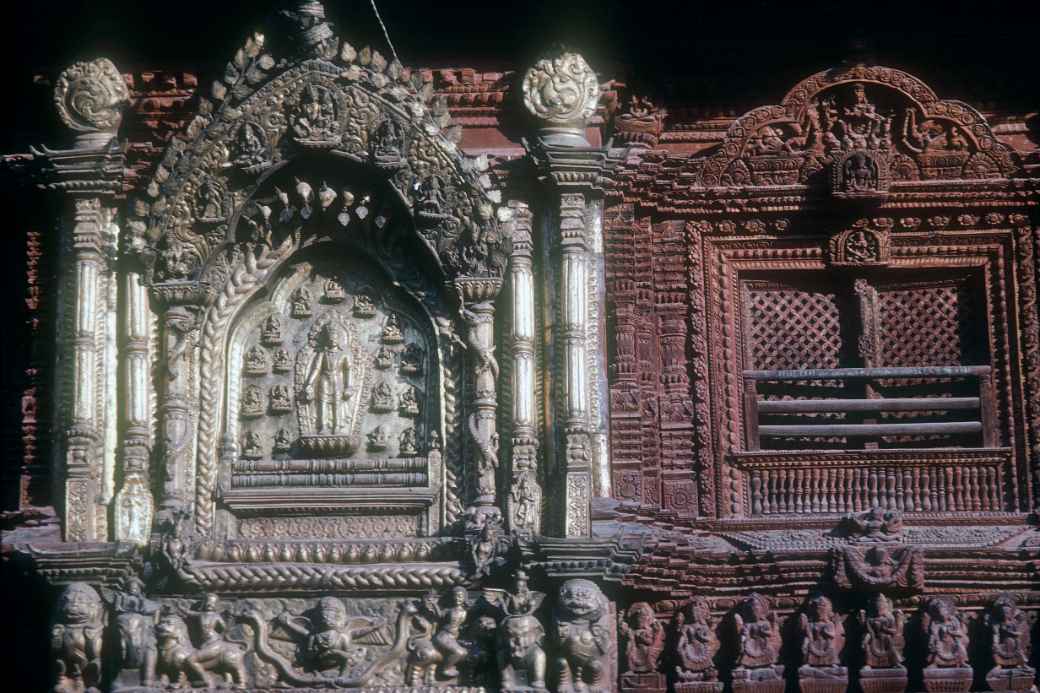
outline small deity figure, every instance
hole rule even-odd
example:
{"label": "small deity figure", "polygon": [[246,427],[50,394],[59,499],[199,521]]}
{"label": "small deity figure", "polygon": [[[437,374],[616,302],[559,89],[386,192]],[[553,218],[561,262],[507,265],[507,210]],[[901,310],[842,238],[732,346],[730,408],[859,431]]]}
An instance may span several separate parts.
{"label": "small deity figure", "polygon": [[263,396],[259,386],[252,384],[245,388],[242,398],[241,407],[241,416],[244,418],[255,418],[263,415],[264,411]]}
{"label": "small deity figure", "polygon": [[396,168],[402,164],[403,158],[404,137],[402,128],[393,117],[384,117],[370,138],[370,151],[373,162],[378,166]]}
{"label": "small deity figure", "polygon": [[677,614],[675,621],[678,633],[676,674],[681,682],[712,682],[717,680],[717,672],[714,659],[720,646],[711,617],[709,605],[703,597],[692,597]]}
{"label": "small deity figure", "polygon": [[199,216],[199,221],[210,223],[222,221],[225,217],[224,208],[224,195],[220,186],[211,178],[206,178],[197,194],[196,208]]}
{"label": "small deity figure", "polygon": [[372,412],[381,413],[392,412],[394,408],[394,398],[393,389],[386,381],[382,381],[373,388],[370,407]]}
{"label": "small deity figure", "polygon": [[340,433],[348,422],[346,404],[352,396],[350,359],[345,349],[346,339],[342,329],[335,323],[330,321],[324,324],[310,340],[313,352],[300,393],[300,400],[311,408],[316,432],[328,435]]}
{"label": "small deity figure", "polygon": [[384,345],[380,347],[375,357],[374,361],[376,368],[383,370],[391,368],[394,361],[394,352]]}
{"label": "small deity figure", "polygon": [[759,669],[772,667],[776,662],[781,648],[781,635],[775,616],[772,612],[768,601],[764,596],[754,593],[742,602],[740,610],[733,616],[741,641],[739,667],[746,669]]}
{"label": "small deity figure", "polygon": [[[858,230],[846,239],[845,252],[846,261],[853,262],[872,262],[878,260],[878,247],[875,239],[862,230]],[[877,517],[872,516],[867,522],[874,528],[879,521]],[[881,514],[882,510],[878,508],[874,508],[866,514],[876,513]],[[869,530],[876,534],[881,528]],[[899,524],[901,529],[901,518]]]}
{"label": "small deity figure", "polygon": [[290,451],[292,444],[291,436],[285,428],[280,428],[276,434],[273,443],[273,452],[277,454],[284,454]]}
{"label": "small deity figure", "polygon": [[261,164],[265,161],[266,157],[265,147],[258,126],[252,123],[245,123],[238,129],[232,163],[237,166],[243,168],[247,168]]}
{"label": "small deity figure", "polygon": [[843,187],[846,192],[864,192],[876,190],[878,181],[877,164],[866,153],[857,151],[850,155],[844,162],[842,175]]}
{"label": "small deity figure", "polygon": [[419,403],[416,396],[416,391],[414,387],[410,385],[406,385],[402,391],[398,403],[400,415],[406,417],[416,417],[419,413]]}
{"label": "small deity figure", "polygon": [[401,354],[400,373],[407,375],[417,375],[422,373],[422,369],[424,357],[424,351],[421,346],[415,343],[409,343]]}
{"label": "small deity figure", "polygon": [[378,451],[385,450],[388,444],[388,433],[386,427],[382,425],[379,425],[368,434],[367,438],[369,450]]}
{"label": "small deity figure", "polygon": [[414,427],[408,427],[402,431],[399,437],[399,456],[404,457],[413,457],[418,455],[418,450],[415,431]]}
{"label": "small deity figure", "polygon": [[1025,614],[1018,608],[1013,597],[1008,594],[1002,594],[995,600],[985,618],[985,623],[991,634],[993,663],[998,668],[1020,668],[1028,666],[1030,639],[1029,627]]}
{"label": "small deity figure", "polygon": [[927,649],[926,668],[959,668],[968,666],[968,655],[967,650],[968,634],[952,603],[948,599],[936,597],[929,600],[922,618],[922,626],[928,636]]}
{"label": "small deity figure", "polygon": [[803,658],[803,664],[798,670],[798,677],[803,690],[812,690],[818,693],[844,693],[848,684],[848,669],[840,664],[840,658],[845,642],[844,628],[839,616],[834,611],[831,601],[823,595],[816,595],[810,599],[806,611],[799,615]]}
{"label": "small deity figure", "polygon": [[901,539],[903,528],[902,514],[898,511],[888,510],[878,507],[874,507],[869,510],[858,515],[847,515],[843,520],[852,532],[856,534],[859,541],[895,542]]}
{"label": "small deity figure", "polygon": [[264,321],[261,332],[261,343],[271,346],[280,344],[282,339],[282,327],[280,317],[276,314],[272,314]]}
{"label": "small deity figure", "polygon": [[284,384],[277,384],[271,387],[269,395],[269,408],[272,413],[277,414],[288,412],[292,410],[292,404],[288,386]]}
{"label": "small deity figure", "polygon": [[345,301],[346,294],[341,284],[333,278],[329,278],[324,285],[324,293],[323,300],[328,303],[339,303]]}
{"label": "small deity figure", "polygon": [[496,638],[496,646],[498,667],[501,672],[501,689],[506,690],[544,690],[547,662],[544,646],[545,630],[534,614],[544,599],[544,593],[530,590],[528,586],[528,575],[522,569],[515,573],[513,593],[496,589],[484,589],[485,600],[500,609],[504,616],[499,625]]}
{"label": "small deity figure", "polygon": [[361,292],[354,297],[353,306],[353,313],[355,317],[364,318],[370,318],[375,316],[376,312],[376,308],[373,300],[368,292]]}
{"label": "small deity figure", "polygon": [[303,650],[310,668],[317,671],[337,669],[340,677],[346,676],[350,668],[363,663],[368,649],[355,643],[355,639],[364,637],[377,631],[383,627],[383,622],[365,617],[349,617],[342,601],[333,597],[320,598],[311,618],[296,617],[284,611],[277,620],[290,632],[303,639]]}
{"label": "small deity figure", "polygon": [[450,607],[443,609],[439,609],[439,618],[438,629],[433,641],[434,645],[441,654],[441,660],[438,673],[442,678],[451,679],[459,676],[458,666],[469,654],[469,649],[460,643],[462,628],[468,617],[468,605],[466,588],[460,586],[453,588],[450,594],[451,602]]}
{"label": "small deity figure", "polygon": [[619,615],[620,632],[624,645],[626,672],[632,674],[648,674],[656,672],[665,641],[665,629],[656,617],[652,608],[647,602],[636,602],[629,607],[627,611]]}
{"label": "small deity figure", "polygon": [[187,675],[194,686],[215,687],[209,673],[216,673],[222,685],[232,684],[240,688],[245,686],[244,651],[226,637],[227,623],[219,611],[216,595],[207,593],[194,610],[188,613],[194,621],[201,643],[198,648],[194,648],[183,620],[173,612],[164,613],[156,628],[159,651],[158,663],[163,675],[173,685],[179,685],[182,678]]}
{"label": "small deity figure", "polygon": [[287,350],[283,349],[278,349],[273,353],[272,362],[272,368],[274,372],[279,373],[289,372],[291,369],[291,361]]}
{"label": "small deity figure", "polygon": [[242,451],[241,455],[243,459],[258,459],[263,457],[263,441],[261,436],[258,432],[250,430],[245,433],[243,439]]}
{"label": "small deity figure", "polygon": [[268,370],[268,358],[267,351],[262,347],[258,345],[253,345],[246,353],[244,360],[244,374],[254,376],[261,376],[266,374]]}
{"label": "small deity figure", "polygon": [[610,683],[606,679],[614,655],[607,614],[608,602],[596,584],[586,579],[577,578],[566,580],[560,588],[554,618],[554,627],[557,652],[556,666],[559,673],[558,692],[563,693],[574,693],[578,691],[589,693],[601,693]]}
{"label": "small deity figure", "polygon": [[51,635],[51,655],[56,667],[56,684],[53,689],[54,693],[97,693],[102,674],[103,622],[102,602],[94,588],[85,583],[74,582],[67,586],[59,599]]}
{"label": "small deity figure", "polygon": [[893,609],[891,602],[884,594],[878,593],[871,600],[868,611],[860,611],[859,619],[864,628],[862,646],[865,656],[865,669],[902,668],[903,660],[905,617],[901,611]]}
{"label": "small deity figure", "polygon": [[312,316],[311,297],[309,289],[302,285],[292,292],[290,299],[291,305],[291,315],[295,318],[306,318]]}
{"label": "small deity figure", "polygon": [[443,217],[446,204],[445,197],[441,187],[441,182],[437,176],[429,176],[415,186],[416,206],[418,217],[429,220],[436,220]]}
{"label": "small deity figure", "polygon": [[514,521],[516,526],[522,528],[531,528],[535,519],[539,496],[537,485],[533,470],[529,469],[515,471],[514,482],[510,490],[510,496],[514,509]]}
{"label": "small deity figure", "polygon": [[471,557],[475,576],[484,577],[490,573],[492,564],[496,556],[498,546],[497,523],[492,521],[485,521],[471,541]]}
{"label": "small deity figure", "polygon": [[139,685],[148,686],[154,684],[157,660],[157,646],[154,629],[156,621],[156,617],[161,605],[157,602],[146,598],[144,594],[144,583],[137,577],[132,575],[124,578],[120,589],[112,594],[112,606],[116,614],[119,637],[121,673],[118,678],[129,686]]}
{"label": "small deity figure", "polygon": [[339,140],[338,125],[336,118],[336,107],[333,95],[330,90],[310,83],[305,89],[303,93],[293,121],[293,129],[298,141],[311,144],[334,143]]}
{"label": "small deity figure", "polygon": [[382,342],[389,345],[402,343],[404,340],[402,331],[399,323],[399,319],[396,313],[390,313],[386,322],[382,330]]}

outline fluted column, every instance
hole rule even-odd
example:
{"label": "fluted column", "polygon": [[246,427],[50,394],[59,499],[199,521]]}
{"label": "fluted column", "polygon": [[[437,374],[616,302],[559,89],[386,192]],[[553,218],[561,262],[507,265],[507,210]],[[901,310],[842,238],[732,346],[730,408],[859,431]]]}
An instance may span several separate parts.
{"label": "fluted column", "polygon": [[536,413],[535,280],[533,261],[533,243],[530,212],[525,204],[513,203],[514,215],[510,269],[509,275],[512,304],[510,329],[512,368],[512,429],[509,490],[506,498],[507,526],[511,531],[537,535],[541,530],[542,489],[538,471],[539,450]]}

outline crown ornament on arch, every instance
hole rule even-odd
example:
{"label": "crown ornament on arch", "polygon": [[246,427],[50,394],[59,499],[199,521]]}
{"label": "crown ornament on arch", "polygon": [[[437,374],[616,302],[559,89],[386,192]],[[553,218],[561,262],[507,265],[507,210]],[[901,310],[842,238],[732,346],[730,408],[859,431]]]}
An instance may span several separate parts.
{"label": "crown ornament on arch", "polygon": [[[161,248],[169,254],[179,248],[201,259],[189,273],[173,278],[154,271],[151,282],[208,282],[208,274],[240,237],[236,232],[246,208],[273,173],[303,156],[317,156],[366,169],[374,183],[386,184],[410,212],[416,232],[448,280],[461,276],[502,276],[507,255],[509,208],[501,205],[501,195],[491,178],[487,156],[468,158],[458,149],[462,127],[453,126],[445,101],[434,93],[431,75],[407,68],[370,47],[358,49],[336,35],[320,2],[295,2],[275,15],[271,34],[254,33],[234,55],[182,136],[173,138],[150,183],[131,204],[129,227],[147,258]],[[202,220],[198,210],[216,210],[215,204],[202,204],[206,191],[222,190],[226,205]],[[277,224],[282,210],[276,210],[270,221]]]}

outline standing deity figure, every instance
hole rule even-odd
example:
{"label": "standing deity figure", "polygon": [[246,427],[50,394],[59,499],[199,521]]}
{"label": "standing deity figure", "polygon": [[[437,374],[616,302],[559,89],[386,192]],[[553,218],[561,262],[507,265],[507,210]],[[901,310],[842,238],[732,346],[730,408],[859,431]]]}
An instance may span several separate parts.
{"label": "standing deity figure", "polygon": [[664,628],[656,617],[652,608],[647,602],[637,602],[629,607],[620,619],[620,631],[624,644],[625,661],[628,673],[643,674],[655,672],[664,646],[665,633]]}
{"label": "standing deity figure", "polygon": [[828,691],[835,693],[844,693],[848,683],[848,672],[846,667],[841,666],[840,660],[845,641],[845,630],[840,618],[835,612],[831,600],[822,595],[816,595],[809,601],[807,610],[800,615],[800,626],[802,641],[803,664],[799,669],[799,678],[803,683],[812,682],[810,687],[817,693]]}
{"label": "standing deity figure", "polygon": [[494,589],[484,589],[485,600],[498,608],[504,615],[497,630],[496,643],[497,661],[501,676],[501,686],[502,690],[517,691],[545,690],[547,661],[544,646],[545,630],[534,614],[544,599],[544,593],[531,590],[528,585],[528,575],[522,569],[515,573],[513,592]]}
{"label": "standing deity figure", "polygon": [[112,594],[112,605],[115,613],[119,637],[121,671],[118,677],[119,682],[128,686],[140,685],[147,686],[152,685],[155,680],[157,657],[157,646],[154,629],[161,604],[144,596],[144,583],[135,576],[128,576],[123,581],[121,589]]}
{"label": "standing deity figure", "polygon": [[760,689],[764,691],[782,691],[784,683],[782,677],[783,667],[777,664],[781,646],[781,634],[778,622],[766,597],[753,592],[749,597],[745,598],[734,615],[735,626],[740,638],[740,653],[737,666],[733,673],[735,693]]}
{"label": "standing deity figure", "polygon": [[313,407],[315,433],[330,435],[343,432],[347,422],[346,404],[352,395],[350,359],[346,351],[346,341],[343,329],[331,322],[323,325],[311,341],[314,352],[306,373],[299,399]]}
{"label": "standing deity figure", "polygon": [[948,668],[967,666],[968,659],[967,646],[968,636],[964,625],[951,602],[943,598],[933,598],[928,602],[925,613],[922,618],[922,625],[928,636],[927,667]]}
{"label": "standing deity figure", "polygon": [[695,597],[690,599],[676,615],[675,621],[678,638],[676,648],[677,657],[676,672],[679,682],[685,683],[708,682],[717,682],[717,672],[714,660],[720,646],[711,617],[709,605],[703,597]]}
{"label": "standing deity figure", "polygon": [[984,623],[990,634],[991,639],[993,668],[988,672],[986,678],[992,690],[1035,691],[1033,684],[1036,670],[1028,664],[1031,652],[1029,626],[1025,615],[1018,607],[1013,597],[1004,593],[996,599],[985,616]]}
{"label": "standing deity figure", "polygon": [[[337,669],[340,677],[346,676],[350,668],[364,662],[367,652],[365,647],[355,644],[355,638],[362,638],[382,628],[382,622],[364,617],[349,618],[342,601],[332,596],[320,599],[311,619],[295,617],[286,612],[280,616],[279,622],[303,640],[304,653],[311,668],[318,671]],[[307,621],[307,626],[302,625],[297,621]]]}
{"label": "standing deity figure", "polygon": [[76,582],[68,585],[60,596],[51,634],[51,650],[56,669],[56,683],[53,689],[54,693],[97,693],[102,671],[101,663],[103,639],[103,619],[102,602],[97,592],[89,584]]}
{"label": "standing deity figure", "polygon": [[557,657],[555,661],[558,673],[558,693],[573,693],[577,691],[596,693],[607,690],[611,679],[611,666],[615,652],[608,610],[609,603],[596,584],[586,579],[569,579],[560,587],[554,618],[555,639],[557,644]]}
{"label": "standing deity figure", "polygon": [[860,611],[859,619],[864,629],[862,647],[864,652],[866,669],[903,669],[903,651],[905,643],[904,635],[905,617],[901,611],[894,610],[890,600],[884,595],[879,593],[874,596],[867,611]]}

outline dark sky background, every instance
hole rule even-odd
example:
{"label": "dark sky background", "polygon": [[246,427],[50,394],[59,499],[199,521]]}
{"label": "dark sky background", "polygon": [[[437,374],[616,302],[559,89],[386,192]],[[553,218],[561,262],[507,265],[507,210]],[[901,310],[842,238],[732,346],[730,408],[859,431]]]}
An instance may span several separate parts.
{"label": "dark sky background", "polygon": [[[773,103],[797,80],[847,57],[856,40],[864,42],[878,63],[902,68],[920,76],[943,96],[976,101],[1017,99],[1032,104],[1040,103],[1040,1],[900,0],[726,0],[677,2],[562,0],[507,2],[377,0],[395,46],[405,65],[472,66],[493,70],[522,67],[544,45],[561,37],[580,50],[603,76],[615,76],[663,96],[707,103]],[[8,41],[16,71],[7,78],[28,82],[34,70],[59,68],[78,58],[106,55],[122,69],[163,68],[207,71],[221,68],[249,31],[260,26],[279,0],[175,0],[167,1],[43,0],[11,3],[5,10]],[[386,48],[368,0],[326,0],[328,14],[349,41]]]}

